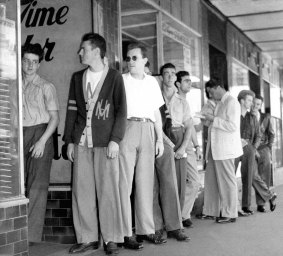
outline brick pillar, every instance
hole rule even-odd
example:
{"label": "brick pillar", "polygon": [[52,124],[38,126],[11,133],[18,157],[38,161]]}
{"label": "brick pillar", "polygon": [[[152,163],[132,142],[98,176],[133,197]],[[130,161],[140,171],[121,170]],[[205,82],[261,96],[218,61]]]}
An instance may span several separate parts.
{"label": "brick pillar", "polygon": [[24,199],[22,200],[15,201],[4,203],[0,203],[0,255],[29,256],[28,249],[28,240],[27,242],[28,237],[27,218],[27,205],[28,199]]}

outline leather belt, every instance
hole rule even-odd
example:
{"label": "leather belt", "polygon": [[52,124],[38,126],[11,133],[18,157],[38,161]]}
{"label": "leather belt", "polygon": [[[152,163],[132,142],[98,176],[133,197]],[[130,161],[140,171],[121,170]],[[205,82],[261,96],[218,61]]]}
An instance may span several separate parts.
{"label": "leather belt", "polygon": [[130,121],[145,122],[152,122],[151,119],[147,118],[141,118],[135,117],[131,117],[127,119]]}

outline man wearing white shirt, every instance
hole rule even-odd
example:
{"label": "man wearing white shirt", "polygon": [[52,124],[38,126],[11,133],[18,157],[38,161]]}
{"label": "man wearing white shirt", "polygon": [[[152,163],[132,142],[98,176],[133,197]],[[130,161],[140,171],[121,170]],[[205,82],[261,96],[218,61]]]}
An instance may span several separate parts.
{"label": "man wearing white shirt", "polygon": [[130,196],[132,191],[133,178],[135,177],[135,224],[136,232],[140,242],[144,239],[156,244],[163,243],[165,240],[155,236],[155,229],[153,217],[153,194],[154,172],[154,165],[155,157],[160,157],[163,153],[164,148],[162,134],[162,125],[159,107],[164,104],[160,88],[155,78],[144,73],[144,68],[147,61],[145,46],[135,43],[128,45],[127,57],[126,60],[128,67],[129,73],[123,74],[127,101],[127,123],[125,136],[120,145],[120,162],[121,172],[125,172],[126,180],[119,180],[124,201],[122,205],[124,213],[124,220],[126,235],[124,243],[124,247],[137,250],[142,248],[142,244],[137,242],[132,235],[132,224]]}

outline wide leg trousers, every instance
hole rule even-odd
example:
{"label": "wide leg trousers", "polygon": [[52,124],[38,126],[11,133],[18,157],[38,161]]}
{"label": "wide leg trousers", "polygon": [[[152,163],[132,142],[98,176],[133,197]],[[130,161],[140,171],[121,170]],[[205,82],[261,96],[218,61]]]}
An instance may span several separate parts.
{"label": "wide leg trousers", "polygon": [[254,148],[250,143],[243,148],[243,155],[235,159],[235,169],[236,171],[240,161],[241,161],[241,169],[242,189],[242,207],[250,207],[251,203],[251,195],[252,183],[254,175],[255,157],[255,150]]}
{"label": "wide leg trousers", "polygon": [[45,216],[49,182],[50,176],[50,172],[54,153],[53,144],[53,139],[51,136],[46,143],[44,152],[42,157],[38,158],[31,157],[32,152],[30,152],[31,146],[35,144],[41,137],[47,128],[47,124],[41,124],[35,126],[23,128],[24,146],[24,169],[25,177],[26,195],[29,199],[28,224],[28,238],[30,242],[39,242],[41,241],[44,222]]}
{"label": "wide leg trousers", "polygon": [[[121,173],[120,184],[120,188],[122,196],[122,203],[124,223],[126,236],[132,236],[132,226],[131,203],[130,196],[132,192],[132,183],[134,179],[135,185],[135,222],[136,234],[141,235],[155,233],[155,229],[153,215],[153,197],[154,175],[155,147],[155,141],[154,126],[152,122],[127,121],[127,125],[125,135],[120,144],[120,167]],[[126,180],[122,178],[126,176]]]}
{"label": "wide leg trousers", "polygon": [[163,223],[167,231],[177,230],[182,228],[182,221],[177,182],[175,165],[174,154],[173,148],[164,140],[164,151],[163,155],[155,160],[155,172],[154,195],[154,205],[153,203],[155,229],[158,230],[163,229]]}
{"label": "wide leg trousers", "polygon": [[[270,187],[271,179],[271,171],[272,173],[271,166],[271,154],[270,150],[267,146],[257,151],[261,154],[260,155],[257,165],[258,165],[258,173],[261,178],[265,183],[268,189]],[[265,204],[264,199],[263,201],[261,197],[256,191],[256,201],[257,205],[263,205]]]}
{"label": "wide leg trousers", "polygon": [[111,159],[107,158],[106,153],[107,148],[105,147],[89,148],[82,146],[75,145],[74,164],[73,176],[72,199],[73,218],[76,235],[78,243],[86,243],[96,241],[98,241],[99,233],[99,225],[101,231],[102,237],[105,242],[113,241],[112,242],[120,243],[124,241],[123,224],[121,205],[119,186],[119,162],[118,158]]}
{"label": "wide leg trousers", "polygon": [[209,150],[208,157],[208,162],[206,168],[205,176],[204,195],[204,202],[203,213],[206,215],[218,217],[221,214],[222,217],[236,218],[238,216],[237,207],[238,196],[236,175],[235,174],[235,170],[234,159],[220,160],[213,160],[211,150]]}

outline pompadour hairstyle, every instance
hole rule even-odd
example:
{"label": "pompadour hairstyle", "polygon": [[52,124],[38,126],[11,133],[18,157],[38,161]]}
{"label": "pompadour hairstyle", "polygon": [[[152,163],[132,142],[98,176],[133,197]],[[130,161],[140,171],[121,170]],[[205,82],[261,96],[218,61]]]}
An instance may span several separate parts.
{"label": "pompadour hairstyle", "polygon": [[24,44],[21,49],[21,54],[23,59],[24,54],[30,53],[38,56],[39,58],[39,62],[41,62],[43,60],[44,56],[44,52],[41,46],[39,46],[41,45],[37,43],[35,44]]}

